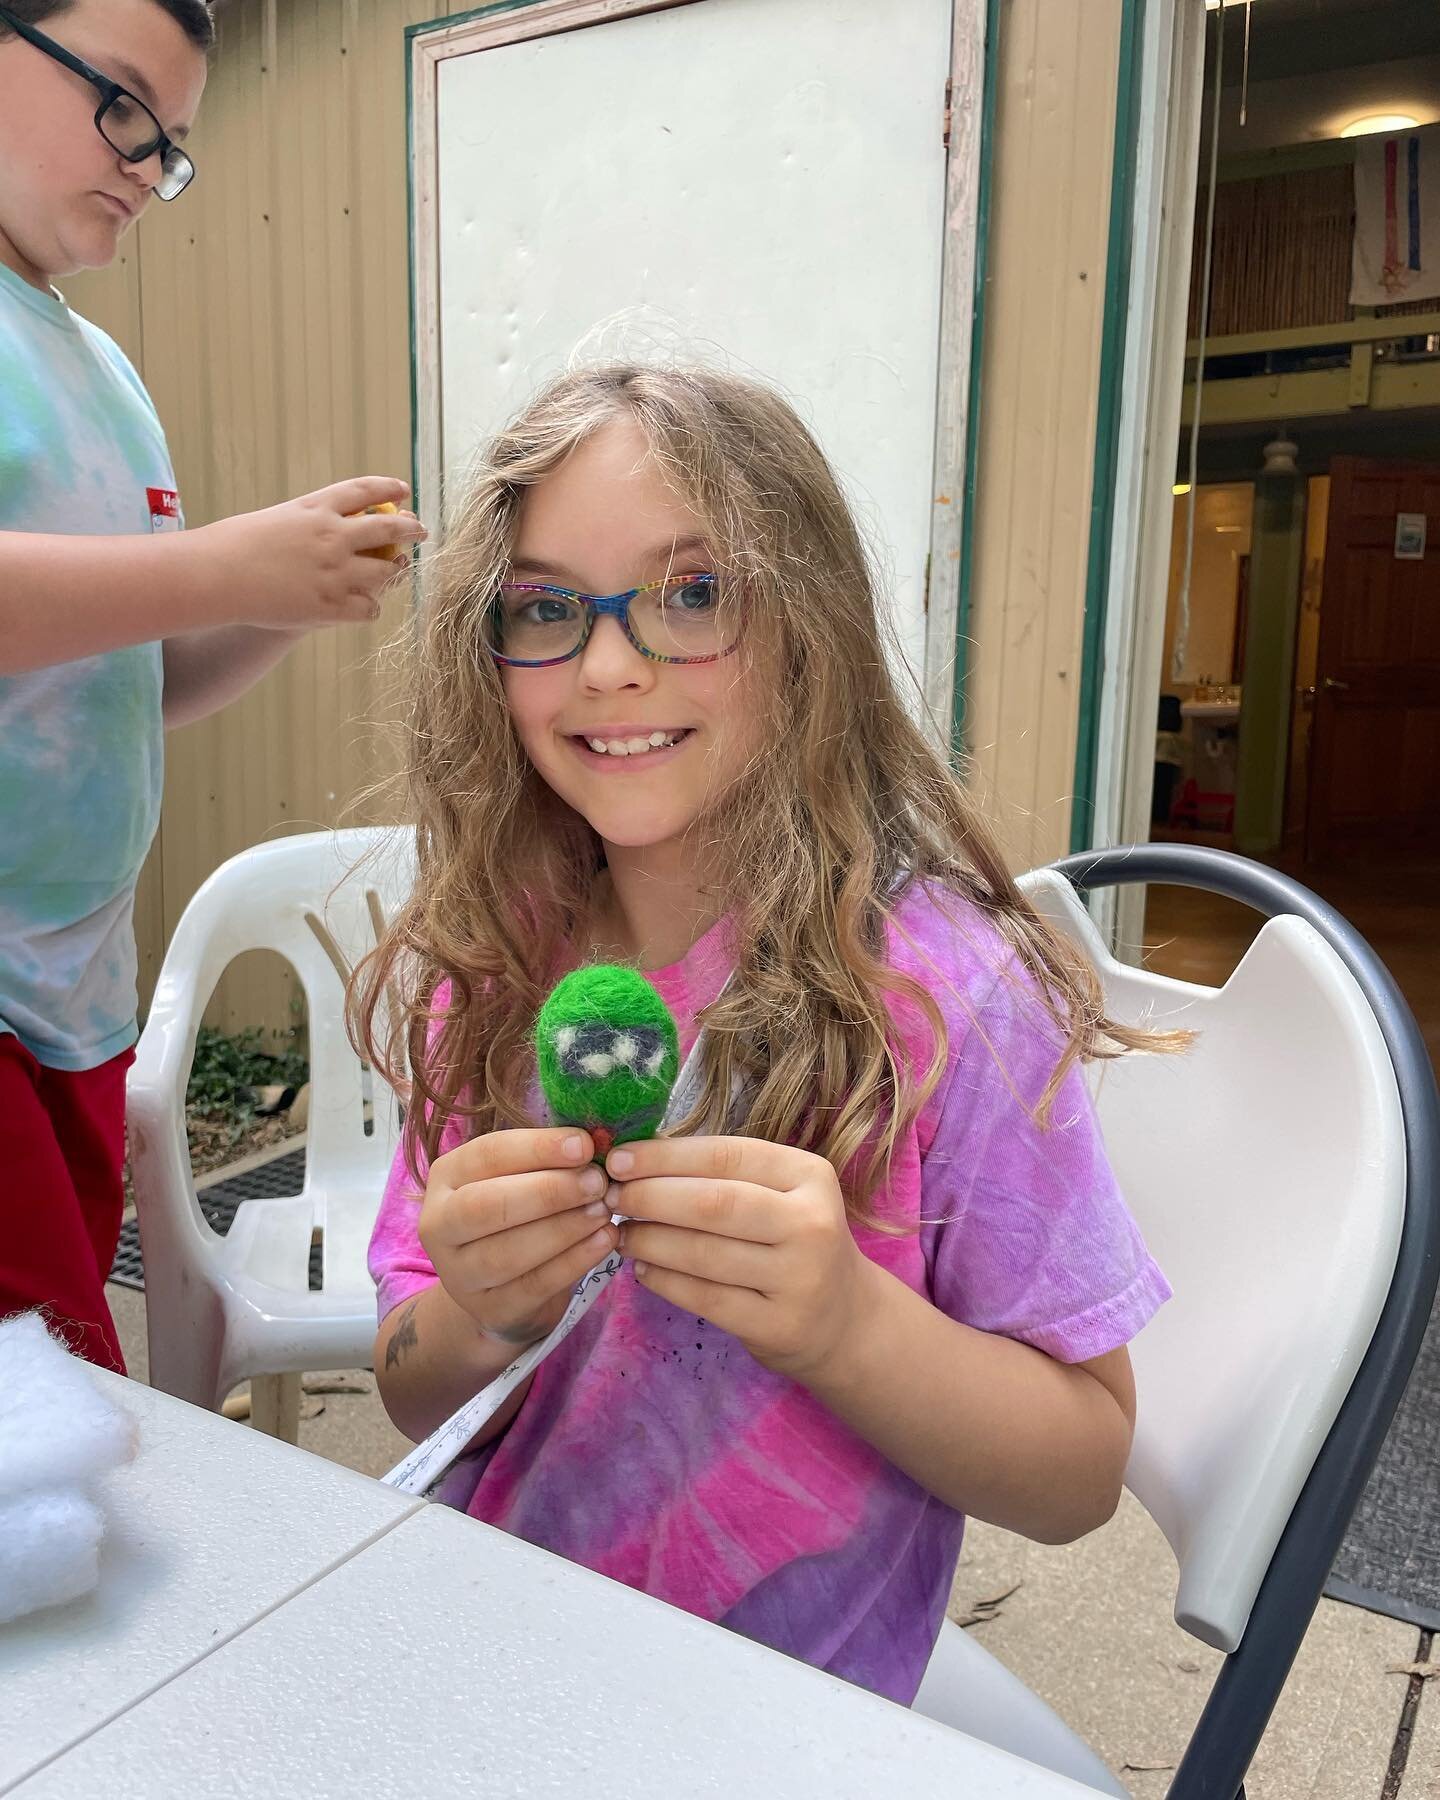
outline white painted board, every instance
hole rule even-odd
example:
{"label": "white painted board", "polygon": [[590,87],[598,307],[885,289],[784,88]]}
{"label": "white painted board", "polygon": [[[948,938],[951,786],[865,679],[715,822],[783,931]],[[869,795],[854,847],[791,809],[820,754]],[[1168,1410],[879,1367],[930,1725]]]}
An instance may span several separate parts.
{"label": "white painted board", "polygon": [[416,256],[436,258],[438,419],[421,407],[420,435],[437,437],[446,485],[458,480],[473,447],[577,351],[696,352],[773,381],[790,395],[838,469],[879,556],[903,649],[917,676],[923,672],[925,575],[932,528],[946,174],[943,134],[953,0],[702,0],[447,57],[438,67],[434,127],[437,192],[431,243],[418,242]]}

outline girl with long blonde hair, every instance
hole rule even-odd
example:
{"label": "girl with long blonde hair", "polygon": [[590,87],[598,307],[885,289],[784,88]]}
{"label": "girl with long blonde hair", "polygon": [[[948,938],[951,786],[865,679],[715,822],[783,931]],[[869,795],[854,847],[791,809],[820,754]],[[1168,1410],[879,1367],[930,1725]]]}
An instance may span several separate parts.
{"label": "girl with long blonde hair", "polygon": [[[1022,899],[971,799],[898,695],[867,557],[831,469],[790,405],[758,383],[710,370],[616,366],[567,373],[531,402],[483,454],[437,558],[411,643],[409,781],[419,859],[416,889],[355,984],[356,1034],[380,1069],[409,1079],[406,1131],[371,1243],[381,1320],[374,1361],[384,1402],[400,1428],[420,1438],[556,1323],[578,1279],[617,1245],[627,1260],[606,1292],[480,1434],[447,1478],[442,1497],[477,1517],[907,1704],[915,1695],[943,1616],[966,1513],[1051,1542],[1088,1532],[1114,1510],[1132,1435],[1134,1400],[1126,1344],[1169,1293],[1115,1190],[1079,1065],[1140,1041],[1104,1017],[1093,975]],[[538,1007],[560,973],[593,960],[638,964],[675,1012],[683,1055],[703,1031],[699,1098],[676,1130],[594,1161],[587,1133],[544,1121],[529,1044]]]}

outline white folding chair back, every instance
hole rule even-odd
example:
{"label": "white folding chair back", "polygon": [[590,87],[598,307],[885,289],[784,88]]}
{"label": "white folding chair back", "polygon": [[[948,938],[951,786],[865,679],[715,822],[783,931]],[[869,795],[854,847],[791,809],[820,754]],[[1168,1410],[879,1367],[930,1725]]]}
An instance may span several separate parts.
{"label": "white folding chair back", "polygon": [[[413,880],[413,834],[377,828],[289,837],[252,849],[224,864],[192,898],[170,943],[130,1079],[128,1101],[132,1164],[145,1271],[152,1385],[211,1408],[245,1377],[367,1366],[375,1330],[374,1289],[364,1265],[368,1240],[398,1136],[398,1105],[384,1082],[363,1066],[345,1036],[343,980],[408,894]],[[244,1201],[223,1238],[207,1224],[196,1197],[185,1133],[185,1094],[202,1014],[224,970],[240,953],[261,949],[277,952],[294,968],[304,992],[309,1026],[310,1096],[304,1186],[296,1195]],[[309,1289],[310,1252],[318,1241],[324,1266],[321,1287]]]}
{"label": "white folding chair back", "polygon": [[1127,1484],[1162,1528],[1179,1562],[1176,1622],[1201,1640],[1227,1653],[1237,1646],[1287,1518],[1365,1353],[1391,1283],[1405,1207],[1405,1134],[1393,1065],[1374,1014],[1353,976],[1311,925],[1294,916],[1268,920],[1225,987],[1200,989],[1120,964],[1109,955],[1073,889],[1061,875],[1040,872],[1026,883],[1030,900],[1077,941],[1101,972],[1110,1015],[1124,1022],[1193,1029],[1198,1038],[1183,1056],[1134,1056],[1092,1067],[1105,1143],[1127,1201],[1176,1294],[1132,1346],[1139,1410]]}
{"label": "white folding chair back", "polygon": [[[1092,1082],[1108,1152],[1129,1205],[1175,1294],[1131,1346],[1138,1396],[1137,1427],[1126,1482],[1165,1533],[1179,1563],[1175,1618],[1191,1634],[1224,1652],[1236,1649],[1286,1521],[1366,1351],[1391,1283],[1405,1206],[1404,1128],[1394,1068],[1372,1008],[1340,958],[1311,925],[1291,915],[1266,921],[1232,978],[1220,990],[1194,986],[1129,967],[1110,955],[1069,881],[1043,870],[1022,883],[1033,904],[1082,948],[1100,974],[1111,1018],[1199,1034],[1184,1055],[1137,1055],[1092,1065]],[[994,1709],[956,1712],[955,1693],[984,1651],[949,1629],[916,1706],[984,1737],[1038,1730],[1043,1705],[1031,1695],[997,1728]],[[1052,1765],[1113,1794],[1124,1792],[1073,1736],[1074,1760]]]}

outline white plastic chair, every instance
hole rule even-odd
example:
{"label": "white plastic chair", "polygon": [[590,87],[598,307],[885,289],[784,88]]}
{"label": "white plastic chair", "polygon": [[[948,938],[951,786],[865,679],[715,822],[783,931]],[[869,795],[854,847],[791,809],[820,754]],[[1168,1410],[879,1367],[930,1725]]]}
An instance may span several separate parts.
{"label": "white plastic chair", "polygon": [[[151,1385],[212,1410],[243,1379],[369,1367],[376,1324],[374,1288],[365,1266],[368,1241],[398,1137],[398,1106],[385,1084],[361,1063],[345,1037],[343,975],[375,941],[377,931],[408,895],[413,882],[413,835],[378,827],[289,837],[249,850],[224,864],[191,899],[170,943],[128,1084],[129,1139],[146,1285]],[[185,1132],[185,1094],[202,1014],[225,968],[243,951],[275,950],[293,966],[304,990],[309,1020],[310,1099],[304,1184],[298,1195],[242,1201],[228,1235],[218,1235],[205,1220],[196,1197]],[[320,1245],[324,1280],[316,1292],[308,1286],[312,1243]]]}
{"label": "white plastic chair", "polygon": [[[1436,1090],[1414,1022],[1368,946],[1304,889],[1242,859],[1181,846],[1072,859],[1064,868],[1093,886],[1138,879],[1176,881],[1231,894],[1273,914],[1222,990],[1180,983],[1124,965],[1110,955],[1066,875],[1042,870],[1023,882],[1032,902],[1083,949],[1101,976],[1111,1017],[1200,1033],[1189,1053],[1094,1064],[1094,1093],[1109,1152],[1126,1198],[1176,1294],[1132,1345],[1139,1413],[1126,1483],[1161,1527],[1178,1560],[1176,1622],[1229,1657],[1169,1795],[1236,1795],[1409,1372],[1435,1287]],[[1128,1792],[1075,1733],[964,1631],[947,1624],[915,1703],[920,1711],[1117,1797]],[[1396,1262],[1403,1231],[1413,1252]]]}

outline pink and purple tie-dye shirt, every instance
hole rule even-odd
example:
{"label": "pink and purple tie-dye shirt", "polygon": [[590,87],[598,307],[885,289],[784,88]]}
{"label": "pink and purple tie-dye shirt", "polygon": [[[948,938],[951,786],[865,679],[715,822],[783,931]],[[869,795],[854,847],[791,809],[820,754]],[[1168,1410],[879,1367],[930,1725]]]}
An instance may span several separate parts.
{"label": "pink and purple tie-dye shirt", "polygon": [[[452,1468],[439,1497],[472,1515],[611,1577],[906,1704],[913,1699],[941,1625],[964,1518],[906,1476],[796,1384],[760,1366],[733,1337],[641,1288],[627,1265],[571,1335],[540,1365],[521,1410],[504,1434]],[[1058,1062],[1058,1034],[1007,947],[967,903],[917,886],[899,901],[889,960],[921,981],[943,1010],[949,1033],[948,1065],[936,1090],[898,1148],[878,1211],[913,1228],[902,1236],[857,1229],[860,1249],[958,1322],[1029,1343],[1064,1363],[1092,1359],[1131,1340],[1170,1293],[1116,1190],[1082,1073],[1067,1076],[1043,1130],[1030,1117]],[[400,1153],[384,1196],[369,1255],[381,1316],[437,1279],[416,1234],[420,1195]],[[717,996],[730,971],[723,922],[673,966],[649,973],[678,1020],[684,1053],[696,1037],[696,1012]],[[928,1036],[896,1009],[897,1031],[914,1066],[927,1066]],[[456,1122],[442,1140],[447,1151],[465,1135]]]}

